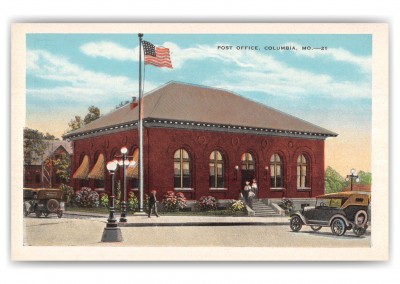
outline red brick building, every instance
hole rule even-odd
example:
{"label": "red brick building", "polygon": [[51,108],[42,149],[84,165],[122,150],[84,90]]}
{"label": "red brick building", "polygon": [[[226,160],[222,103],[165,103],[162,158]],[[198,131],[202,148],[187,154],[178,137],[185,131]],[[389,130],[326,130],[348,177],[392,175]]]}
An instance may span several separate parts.
{"label": "red brick building", "polygon": [[[151,189],[158,190],[160,197],[164,192],[172,190],[183,192],[188,199],[197,199],[205,195],[212,195],[219,199],[238,199],[240,191],[246,180],[256,179],[259,187],[259,198],[277,198],[282,196],[304,198],[324,194],[324,140],[337,134],[292,116],[224,90],[175,82],[171,82],[144,95],[144,193],[148,194]],[[138,137],[137,123],[138,117],[138,106],[127,105],[108,114],[73,132],[67,134],[63,137],[73,141],[72,184],[75,189],[85,186],[110,190],[110,177],[105,168],[105,164],[119,154],[120,147],[126,146],[137,161]],[[137,168],[128,170],[128,189],[137,191]],[[120,172],[116,179],[123,179]]]}
{"label": "red brick building", "polygon": [[28,165],[24,165],[24,184],[23,182],[25,188],[58,188],[63,181],[59,177],[56,173],[58,167],[50,162],[60,158],[64,154],[72,156],[72,150],[71,143],[66,141],[52,140],[46,140],[45,143],[47,144],[43,156],[39,158],[34,160],[32,164]]}

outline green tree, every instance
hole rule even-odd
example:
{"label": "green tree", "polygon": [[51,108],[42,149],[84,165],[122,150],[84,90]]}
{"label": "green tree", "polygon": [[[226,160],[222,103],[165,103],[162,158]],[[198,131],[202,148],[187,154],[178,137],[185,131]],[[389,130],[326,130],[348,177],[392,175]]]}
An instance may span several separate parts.
{"label": "green tree", "polygon": [[128,100],[124,101],[121,101],[117,106],[116,104],[115,109],[118,109],[130,103],[130,101]]}
{"label": "green tree", "polygon": [[99,118],[100,116],[100,110],[99,108],[92,105],[88,109],[89,113],[85,116],[84,120],[84,124],[87,124]]}
{"label": "green tree", "polygon": [[366,185],[370,185],[372,181],[372,176],[370,172],[359,171],[358,175],[360,179],[360,180],[359,184]]}
{"label": "green tree", "polygon": [[24,130],[24,165],[30,165],[35,162],[40,161],[43,159],[44,152],[47,147],[47,140],[54,140],[55,136],[48,133],[45,135],[41,132],[37,130],[25,127]]}
{"label": "green tree", "polygon": [[71,120],[70,121],[68,124],[69,128],[70,126],[70,131],[73,131],[78,129],[81,128],[84,124],[81,117],[79,116],[75,116],[75,118]]}
{"label": "green tree", "polygon": [[69,128],[68,132],[76,130],[89,123],[99,118],[100,116],[100,110],[98,107],[91,105],[88,109],[88,115],[87,113],[83,120],[81,116],[75,116],[68,124]]}
{"label": "green tree", "polygon": [[325,172],[325,193],[330,193],[339,192],[343,190],[346,187],[347,183],[343,177],[335,170],[331,167],[329,165]]}
{"label": "green tree", "polygon": [[70,173],[71,159],[69,154],[65,153],[63,153],[60,157],[60,158],[54,161],[54,165],[57,167],[56,174],[60,179],[66,183],[69,183],[70,179]]}

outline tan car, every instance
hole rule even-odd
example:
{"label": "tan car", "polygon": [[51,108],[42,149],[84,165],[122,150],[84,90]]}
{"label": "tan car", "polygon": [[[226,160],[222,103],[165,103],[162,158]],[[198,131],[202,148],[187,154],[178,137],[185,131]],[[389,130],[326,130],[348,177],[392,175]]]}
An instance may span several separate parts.
{"label": "tan car", "polygon": [[359,236],[364,235],[368,226],[367,224],[370,219],[370,202],[371,196],[370,192],[346,191],[348,192],[342,192],[323,195],[316,197],[316,202],[315,206],[311,206],[305,207],[300,211],[295,212],[291,214],[290,224],[290,228],[295,232],[299,231],[302,227],[304,225],[310,226],[312,230],[317,231],[324,227],[331,227],[332,233],[338,236],[344,235],[346,231],[352,229],[355,235]]}
{"label": "tan car", "polygon": [[25,217],[32,213],[39,217],[43,214],[46,218],[51,213],[57,214],[58,217],[61,218],[63,214],[64,210],[64,202],[62,202],[62,191],[58,189],[44,189],[24,189],[24,204],[23,208]]}

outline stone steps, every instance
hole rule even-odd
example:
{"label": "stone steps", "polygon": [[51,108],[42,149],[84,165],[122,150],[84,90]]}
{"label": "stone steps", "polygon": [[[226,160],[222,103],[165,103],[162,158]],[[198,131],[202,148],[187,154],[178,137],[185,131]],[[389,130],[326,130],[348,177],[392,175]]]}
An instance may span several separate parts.
{"label": "stone steps", "polygon": [[253,204],[252,208],[255,212],[255,216],[258,217],[275,217],[280,216],[272,207],[259,200],[253,200]]}

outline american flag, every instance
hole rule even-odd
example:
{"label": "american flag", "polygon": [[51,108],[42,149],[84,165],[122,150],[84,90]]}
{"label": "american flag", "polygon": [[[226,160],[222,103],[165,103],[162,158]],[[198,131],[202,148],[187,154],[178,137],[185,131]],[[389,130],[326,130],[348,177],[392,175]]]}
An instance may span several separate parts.
{"label": "american flag", "polygon": [[151,43],[146,41],[143,41],[144,57],[145,61],[144,59],[145,64],[150,64],[158,67],[162,67],[173,68],[172,65],[170,58],[170,52],[168,48],[162,47],[157,47]]}

